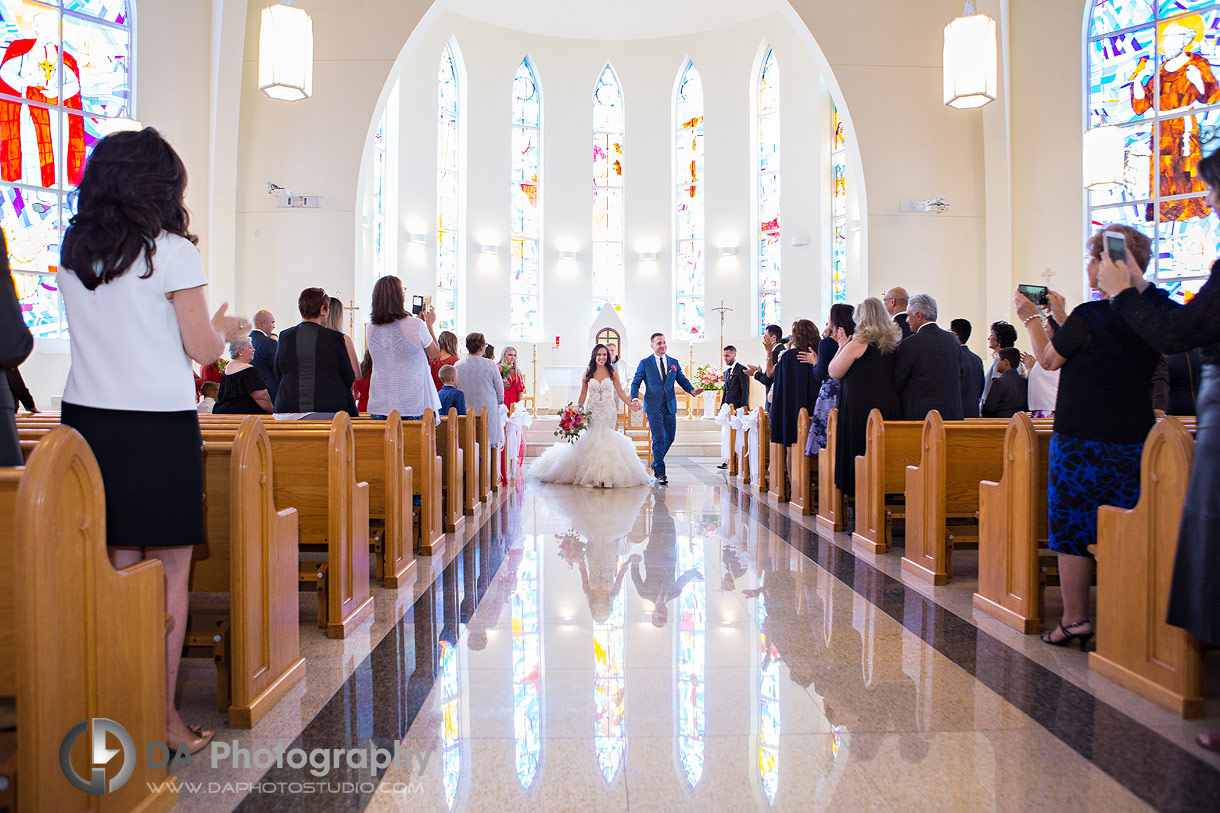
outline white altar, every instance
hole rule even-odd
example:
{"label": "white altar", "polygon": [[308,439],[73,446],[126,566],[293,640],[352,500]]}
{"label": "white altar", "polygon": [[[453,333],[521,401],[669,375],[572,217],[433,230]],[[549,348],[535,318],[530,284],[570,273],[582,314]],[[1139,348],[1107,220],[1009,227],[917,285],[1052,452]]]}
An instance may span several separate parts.
{"label": "white altar", "polygon": [[559,409],[569,403],[576,403],[579,398],[585,366],[561,366],[543,366],[538,397],[538,409]]}

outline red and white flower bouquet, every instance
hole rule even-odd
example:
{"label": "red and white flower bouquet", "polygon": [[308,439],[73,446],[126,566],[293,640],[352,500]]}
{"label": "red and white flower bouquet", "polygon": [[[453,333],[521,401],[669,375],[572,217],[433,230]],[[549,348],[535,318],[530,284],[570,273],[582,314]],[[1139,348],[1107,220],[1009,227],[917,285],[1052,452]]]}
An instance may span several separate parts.
{"label": "red and white flower bouquet", "polygon": [[705,364],[696,368],[694,377],[695,379],[695,386],[705,391],[719,391],[724,389],[724,378],[722,370],[715,368],[710,365]]}
{"label": "red and white flower bouquet", "polygon": [[559,424],[553,435],[570,443],[574,442],[582,432],[588,428],[591,422],[591,414],[589,410],[582,406],[570,403],[559,412]]}

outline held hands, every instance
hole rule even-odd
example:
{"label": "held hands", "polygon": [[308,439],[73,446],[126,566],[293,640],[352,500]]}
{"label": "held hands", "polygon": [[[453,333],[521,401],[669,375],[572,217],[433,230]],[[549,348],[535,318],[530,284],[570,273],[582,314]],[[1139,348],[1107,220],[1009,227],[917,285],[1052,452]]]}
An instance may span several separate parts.
{"label": "held hands", "polygon": [[704,388],[697,388],[692,391],[692,396],[698,397],[704,392]]}
{"label": "held hands", "polygon": [[638,397],[631,399],[630,405],[631,409],[635,411],[639,411],[642,407],[640,400]]}
{"label": "held hands", "polygon": [[222,336],[226,344],[235,341],[243,336],[245,332],[249,330],[249,323],[244,318],[227,316],[228,304],[227,302],[220,306],[211,321],[214,330]]}

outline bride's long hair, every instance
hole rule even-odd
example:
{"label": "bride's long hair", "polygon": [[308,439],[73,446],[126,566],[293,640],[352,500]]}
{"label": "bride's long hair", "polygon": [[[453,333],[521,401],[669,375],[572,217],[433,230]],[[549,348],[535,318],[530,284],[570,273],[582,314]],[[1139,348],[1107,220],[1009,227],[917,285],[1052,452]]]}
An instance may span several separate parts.
{"label": "bride's long hair", "polygon": [[606,363],[603,365],[612,378],[615,371],[610,362],[610,355],[609,348],[604,344],[598,343],[594,347],[584,376],[585,380],[591,380],[598,368],[597,359],[599,351],[606,351]]}

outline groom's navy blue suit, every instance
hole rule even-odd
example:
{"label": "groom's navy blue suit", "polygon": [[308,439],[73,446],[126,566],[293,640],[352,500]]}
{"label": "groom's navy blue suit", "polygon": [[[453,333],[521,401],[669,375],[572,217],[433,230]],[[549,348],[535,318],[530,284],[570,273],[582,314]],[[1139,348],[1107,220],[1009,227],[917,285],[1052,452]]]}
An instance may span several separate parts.
{"label": "groom's navy blue suit", "polygon": [[653,472],[659,478],[664,478],[666,474],[664,457],[674,440],[676,429],[676,399],[673,387],[675,380],[687,393],[693,393],[693,388],[676,361],[662,355],[666,375],[662,378],[657,356],[652,354],[639,362],[631,386],[630,395],[632,399],[638,398],[641,383],[647,385],[643,401],[651,430],[653,449]]}

